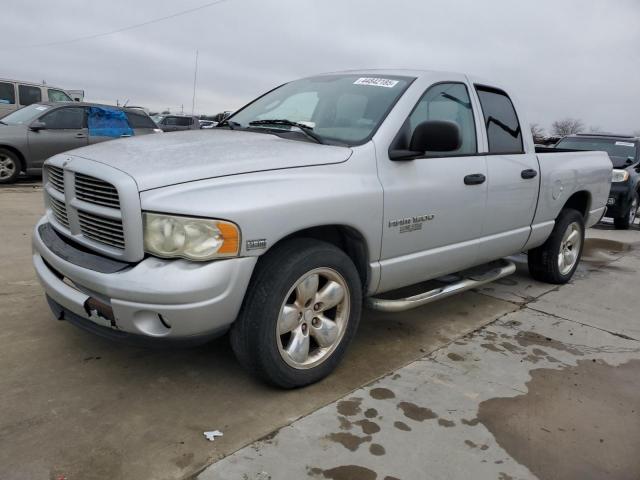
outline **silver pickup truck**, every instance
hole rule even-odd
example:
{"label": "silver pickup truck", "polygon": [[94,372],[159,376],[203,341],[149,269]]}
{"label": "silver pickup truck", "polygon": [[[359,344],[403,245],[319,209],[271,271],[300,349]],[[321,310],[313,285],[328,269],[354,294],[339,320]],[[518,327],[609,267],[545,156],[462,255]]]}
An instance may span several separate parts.
{"label": "silver pickup truck", "polygon": [[[55,316],[100,335],[131,342],[159,345],[202,342],[228,331],[234,352],[246,368],[268,382],[287,389],[312,383],[329,374],[341,360],[357,329],[363,305],[388,312],[404,311],[513,273],[515,265],[505,257],[527,251],[530,273],[538,280],[560,284],[570,280],[580,260],[585,230],[604,215],[613,166],[603,152],[536,153],[526,119],[511,96],[491,82],[456,73],[387,70],[334,73],[293,81],[266,93],[211,130],[134,138],[89,146],[48,159],[44,176],[46,214],[35,227],[33,262]],[[408,297],[393,291],[438,277],[437,287]]]}

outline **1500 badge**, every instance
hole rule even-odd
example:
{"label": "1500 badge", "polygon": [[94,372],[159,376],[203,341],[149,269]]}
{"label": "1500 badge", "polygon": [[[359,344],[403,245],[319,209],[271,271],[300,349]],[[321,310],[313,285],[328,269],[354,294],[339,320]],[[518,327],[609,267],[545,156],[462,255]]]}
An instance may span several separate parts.
{"label": "1500 badge", "polygon": [[403,233],[415,231],[422,229],[422,224],[426,221],[433,220],[435,214],[424,214],[426,215],[421,215],[399,219],[391,220],[388,223],[389,228],[399,227],[399,233]]}

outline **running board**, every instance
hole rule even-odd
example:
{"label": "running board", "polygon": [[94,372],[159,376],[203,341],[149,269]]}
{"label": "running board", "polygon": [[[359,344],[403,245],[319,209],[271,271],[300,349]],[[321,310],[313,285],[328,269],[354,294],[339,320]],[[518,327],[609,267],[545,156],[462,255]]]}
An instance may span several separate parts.
{"label": "running board", "polygon": [[416,295],[405,298],[395,299],[389,299],[370,297],[366,299],[366,305],[372,309],[385,312],[400,312],[425,305],[461,292],[481,286],[512,274],[516,271],[516,265],[511,261],[503,259],[491,263],[455,274],[446,277],[456,277],[455,281],[441,287]]}

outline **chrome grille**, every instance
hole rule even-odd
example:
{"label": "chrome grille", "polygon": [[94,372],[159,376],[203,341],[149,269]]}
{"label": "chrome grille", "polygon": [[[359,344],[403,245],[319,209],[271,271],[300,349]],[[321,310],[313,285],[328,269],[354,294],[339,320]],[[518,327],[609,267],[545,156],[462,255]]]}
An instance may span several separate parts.
{"label": "chrome grille", "polygon": [[64,203],[57,200],[51,196],[49,196],[49,203],[52,211],[57,221],[62,225],[67,228],[69,228],[69,224],[66,207]]}
{"label": "chrome grille", "polygon": [[86,202],[103,206],[119,209],[120,207],[119,196],[116,188],[109,183],[91,176],[75,173],[75,186],[76,198]]}
{"label": "chrome grille", "polygon": [[53,166],[48,166],[47,168],[48,176],[48,180],[52,187],[59,192],[64,193],[64,178],[63,171],[61,168]]}
{"label": "chrome grille", "polygon": [[121,249],[125,249],[125,240],[122,221],[118,219],[113,219],[105,217],[92,213],[78,210],[78,217],[81,233],[86,237],[100,243]]}

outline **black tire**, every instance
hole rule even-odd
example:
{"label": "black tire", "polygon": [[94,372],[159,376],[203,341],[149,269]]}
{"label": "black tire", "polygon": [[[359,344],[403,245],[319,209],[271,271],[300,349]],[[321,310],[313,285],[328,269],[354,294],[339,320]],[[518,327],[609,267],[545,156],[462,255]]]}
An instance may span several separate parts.
{"label": "black tire", "polygon": [[[329,243],[307,238],[299,238],[286,241],[270,250],[259,261],[247,291],[240,314],[232,326],[230,336],[232,348],[240,364],[251,373],[270,384],[286,389],[304,386],[318,381],[330,374],[340,362],[357,329],[362,309],[362,286],[358,272],[350,258],[340,249]],[[297,291],[290,292],[299,280],[316,269],[326,269],[338,273],[348,292],[348,313],[341,316],[346,319],[341,330],[342,334],[319,364],[305,368],[295,368],[284,360],[285,353],[281,354],[282,336],[276,331],[282,307]],[[311,322],[305,334],[311,338]],[[301,318],[302,323],[306,317],[300,312]]]}
{"label": "black tire", "polygon": [[19,175],[21,170],[21,163],[17,155],[11,151],[0,147],[0,184],[6,184],[15,182]]}
{"label": "black tire", "polygon": [[[584,244],[585,229],[583,216],[577,211],[573,209],[563,209],[557,219],[551,234],[544,244],[528,252],[528,265],[531,276],[535,279],[544,282],[554,284],[565,284],[571,279],[575,272],[580,261]],[[570,270],[565,272],[561,271],[559,263],[559,257],[563,242],[563,238],[571,225],[577,225],[579,228],[579,234],[580,242],[575,262]]]}
{"label": "black tire", "polygon": [[625,215],[621,217],[614,218],[614,225],[616,229],[624,230],[628,230],[633,223],[635,219],[640,199],[637,193],[633,193],[632,200],[630,205]]}

